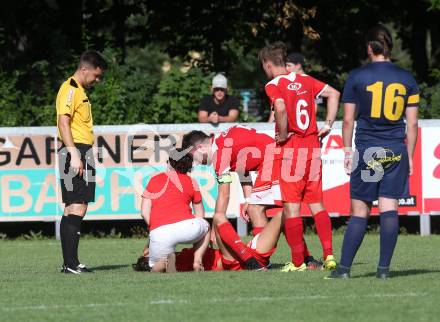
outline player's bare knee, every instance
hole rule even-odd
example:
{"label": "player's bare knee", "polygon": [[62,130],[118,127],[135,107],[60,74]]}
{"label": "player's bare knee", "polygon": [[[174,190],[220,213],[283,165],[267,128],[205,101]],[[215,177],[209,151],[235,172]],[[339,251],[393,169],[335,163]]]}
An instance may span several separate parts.
{"label": "player's bare knee", "polygon": [[87,204],[79,203],[71,203],[73,204],[66,205],[64,213],[65,215],[72,214],[83,217],[85,214],[87,210]]}
{"label": "player's bare knee", "polygon": [[215,214],[213,217],[213,226],[218,226],[228,221],[227,217],[225,215]]}
{"label": "player's bare knee", "polygon": [[259,205],[249,205],[247,211],[251,222],[253,227],[264,227],[267,223],[267,218],[265,214],[265,206]]}
{"label": "player's bare knee", "polygon": [[352,199],[351,204],[351,212],[353,216],[365,218],[369,216],[371,208],[371,202],[368,202],[360,200]]}
{"label": "player's bare knee", "polygon": [[322,202],[317,202],[319,203],[312,203],[308,205],[310,210],[313,216],[320,212],[325,210],[324,206]]}
{"label": "player's bare knee", "polygon": [[387,198],[383,197],[379,197],[378,203],[379,209],[380,212],[395,211],[397,211],[398,207],[398,200],[394,199]]}

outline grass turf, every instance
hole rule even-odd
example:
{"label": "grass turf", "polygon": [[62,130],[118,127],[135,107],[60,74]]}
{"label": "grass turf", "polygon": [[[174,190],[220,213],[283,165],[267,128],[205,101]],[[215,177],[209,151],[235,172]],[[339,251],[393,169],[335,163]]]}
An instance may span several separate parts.
{"label": "grass turf", "polygon": [[[60,246],[56,240],[28,241],[0,241],[0,321],[214,321],[429,321],[435,321],[440,314],[439,249],[440,237],[400,236],[393,263],[393,278],[383,281],[374,277],[378,257],[379,235],[367,235],[356,259],[351,280],[323,280],[328,272],[312,271],[296,273],[282,273],[276,268],[268,272],[219,272],[158,274],[133,272],[130,264],[135,261],[142,249],[145,241],[134,239],[82,239],[80,246],[81,260],[95,270],[95,274],[85,274],[78,276],[60,274],[57,269],[60,263]],[[282,237],[277,253],[271,259],[278,266],[289,258],[289,251]],[[316,235],[306,237],[314,254],[318,254],[319,244]],[[342,236],[334,236],[335,254],[339,255]]]}

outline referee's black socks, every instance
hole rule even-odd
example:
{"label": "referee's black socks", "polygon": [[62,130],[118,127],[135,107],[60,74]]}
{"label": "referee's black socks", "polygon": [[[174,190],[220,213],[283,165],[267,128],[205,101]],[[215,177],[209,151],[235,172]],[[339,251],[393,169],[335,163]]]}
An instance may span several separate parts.
{"label": "referee's black socks", "polygon": [[64,261],[64,265],[72,268],[76,268],[80,263],[78,259],[78,249],[80,236],[82,217],[72,214],[62,217],[60,228],[60,236]]}

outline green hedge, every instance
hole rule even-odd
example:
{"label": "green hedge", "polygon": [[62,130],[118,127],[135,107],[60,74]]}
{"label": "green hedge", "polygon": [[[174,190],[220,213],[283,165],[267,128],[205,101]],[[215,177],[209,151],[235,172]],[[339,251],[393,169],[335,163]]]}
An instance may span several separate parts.
{"label": "green hedge", "polygon": [[[95,86],[89,93],[92,104],[95,124],[124,124],[147,123],[151,124],[170,123],[184,123],[197,122],[197,110],[201,97],[210,92],[210,84],[213,73],[194,66],[190,68],[182,68],[182,63],[177,60],[171,60],[161,47],[152,45],[141,48],[128,48],[124,61],[120,60],[120,55],[117,50],[110,49],[103,53],[109,62],[109,68],[104,75],[103,81]],[[8,74],[0,69],[0,126],[31,126],[52,125],[56,124],[55,103],[56,94],[60,84],[75,70],[75,58],[68,62],[54,66],[45,60],[35,62],[22,70]],[[420,118],[440,118],[440,77],[435,78],[439,81],[432,86],[421,85],[421,99]],[[241,113],[239,121],[255,121],[255,117]],[[171,64],[171,68],[165,72],[162,67],[166,62]],[[237,90],[230,93],[237,95]]]}

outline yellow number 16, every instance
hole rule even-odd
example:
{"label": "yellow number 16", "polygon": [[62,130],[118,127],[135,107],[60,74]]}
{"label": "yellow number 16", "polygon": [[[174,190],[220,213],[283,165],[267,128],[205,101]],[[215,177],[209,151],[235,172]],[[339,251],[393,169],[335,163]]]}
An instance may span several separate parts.
{"label": "yellow number 16", "polygon": [[372,96],[371,115],[372,118],[381,118],[381,113],[382,105],[385,118],[392,121],[396,121],[400,119],[404,110],[405,102],[404,96],[406,95],[406,87],[399,83],[392,83],[387,86],[385,90],[385,95],[384,104],[382,104],[383,97],[383,82],[378,81],[373,84],[366,87],[367,91],[372,92]]}

